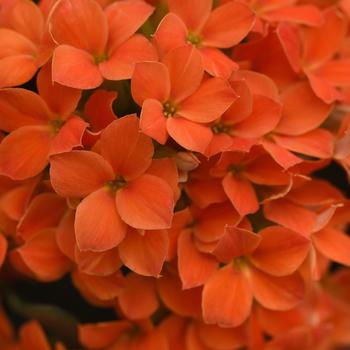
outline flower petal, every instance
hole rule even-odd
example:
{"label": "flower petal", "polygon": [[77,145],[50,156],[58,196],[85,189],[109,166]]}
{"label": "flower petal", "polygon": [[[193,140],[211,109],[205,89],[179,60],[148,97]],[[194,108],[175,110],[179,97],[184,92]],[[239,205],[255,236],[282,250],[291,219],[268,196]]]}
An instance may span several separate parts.
{"label": "flower petal", "polygon": [[218,270],[206,284],[203,290],[203,298],[202,302],[203,318],[206,324],[216,324],[221,327],[236,327],[243,323],[250,315],[252,303],[252,290],[246,277],[241,270],[236,269],[230,265]]}
{"label": "flower petal", "polygon": [[17,251],[26,265],[36,276],[39,280],[48,282],[56,280],[62,277],[69,270],[71,262],[69,260],[59,249],[55,239],[56,234],[54,229],[49,228],[42,231],[16,250]]}
{"label": "flower petal", "polygon": [[[301,82],[291,86],[282,95],[282,101],[283,107],[281,120],[274,131],[288,135],[300,135],[316,128],[327,118],[331,110],[332,106],[326,104],[315,95],[311,89],[308,83]],[[298,103],[294,103],[297,99]]]}
{"label": "flower petal", "polygon": [[52,77],[53,81],[65,86],[78,89],[92,89],[98,87],[104,81],[98,67],[93,60],[93,56],[85,51],[76,48],[72,46],[64,45],[59,45],[54,52],[52,62]]}
{"label": "flower petal", "polygon": [[133,229],[129,229],[124,239],[118,247],[119,249],[120,257],[124,264],[130,269],[140,275],[158,277],[161,271],[167,254],[168,246],[168,236],[167,232],[163,230],[151,231],[145,231],[141,233]]}
{"label": "flower petal", "polygon": [[170,77],[171,91],[170,98],[173,103],[177,103],[180,102],[195,92],[198,88],[201,82],[203,76],[204,70],[202,66],[202,60],[199,51],[191,45],[184,45],[186,46],[179,47],[172,50],[164,57],[163,62],[168,68]]}
{"label": "flower petal", "polygon": [[193,241],[194,238],[191,230],[187,229],[182,231],[178,240],[178,265],[179,275],[181,279],[183,289],[187,289],[196,287],[206,283],[217,268],[218,264],[217,260],[212,256],[198,251]]}
{"label": "flower petal", "polygon": [[49,121],[51,114],[44,100],[38,95],[31,91],[20,88],[13,88],[9,89],[0,89],[0,107],[1,111],[0,120],[0,129],[9,132],[17,129],[23,126],[36,125],[41,125],[45,124]]}
{"label": "flower petal", "polygon": [[186,26],[182,20],[175,13],[171,12],[166,15],[161,20],[153,37],[161,57],[168,53],[172,49],[182,46],[186,45],[186,38],[188,32]]}
{"label": "flower petal", "polygon": [[78,247],[81,251],[88,250],[99,252],[108,250],[115,247],[124,239],[127,228],[126,224],[121,219],[116,208],[114,195],[103,188],[89,194],[79,205],[76,212],[75,225],[76,238]]}
{"label": "flower petal", "polygon": [[62,196],[67,197],[83,197],[103,186],[108,181],[114,179],[114,174],[110,165],[99,155],[90,151],[73,151],[71,152],[55,155],[50,158],[50,162],[51,166],[50,171],[50,176],[52,185],[56,192]]}
{"label": "flower petal", "polygon": [[3,235],[0,235],[0,267],[1,267],[5,259],[7,251],[7,247],[8,247],[7,241]]}
{"label": "flower petal", "polygon": [[350,245],[350,237],[344,232],[334,228],[325,228],[320,231],[316,233],[311,237],[317,249],[325,256],[335,262],[348,266],[350,266],[350,257],[349,253]]}
{"label": "flower petal", "polygon": [[254,296],[260,304],[268,309],[275,310],[290,310],[303,300],[305,289],[303,280],[299,274],[295,273],[291,275],[282,277],[275,277],[264,273],[256,269],[252,269],[251,274],[251,280]]}
{"label": "flower petal", "polygon": [[250,181],[243,178],[240,178],[229,173],[225,177],[222,184],[225,192],[232,204],[238,212],[242,217],[248,214],[255,213],[259,208],[259,204],[256,196],[255,191]]}
{"label": "flower petal", "polygon": [[163,107],[161,103],[157,100],[153,99],[148,99],[143,102],[140,119],[140,128],[142,132],[155,140],[161,144],[165,144],[168,138],[168,135],[166,123],[166,119],[163,112]]}
{"label": "flower petal", "polygon": [[135,102],[140,106],[148,99],[154,99],[162,103],[168,100],[170,92],[170,80],[169,73],[167,67],[163,63],[157,62],[141,62],[136,64],[132,77],[131,84],[131,88],[132,96]]}
{"label": "flower petal", "polygon": [[82,146],[82,141],[84,133],[89,124],[84,121],[84,120],[77,116],[71,116],[59,131],[57,135],[53,139],[51,143],[49,155],[53,155],[55,154],[67,152],[71,150],[76,147]]}
{"label": "flower petal", "polygon": [[108,48],[110,52],[114,51],[119,46],[132,36],[144,23],[155,9],[144,1],[138,0],[126,0],[124,1],[115,2],[106,8],[105,13],[107,17],[109,29]]}
{"label": "flower petal", "polygon": [[230,1],[213,10],[208,19],[202,31],[203,41],[203,45],[207,46],[211,46],[219,48],[229,48],[239,43],[250,31],[255,21],[255,14],[248,6],[242,3],[234,1]]}
{"label": "flower petal", "polygon": [[213,136],[212,132],[209,127],[204,126],[181,117],[171,117],[167,119],[167,130],[170,136],[178,143],[185,148],[189,150],[199,152],[203,154],[207,148]]}
{"label": "flower petal", "polygon": [[170,228],[172,219],[174,203],[174,196],[171,187],[163,180],[155,176],[146,174],[141,176],[134,180],[129,182],[126,186],[117,192],[116,199],[117,208],[122,219],[129,225],[135,228],[155,230]]}
{"label": "flower petal", "polygon": [[70,115],[76,109],[81,96],[81,91],[57,84],[52,81],[52,70],[51,63],[48,63],[40,69],[37,78],[37,85],[40,97],[44,100],[50,109],[52,113],[64,119]]}
{"label": "flower petal", "polygon": [[168,0],[169,8],[170,12],[174,13],[179,16],[190,30],[196,32],[200,31],[203,26],[208,18],[211,10],[212,4],[212,0]]}
{"label": "flower petal", "polygon": [[54,40],[58,44],[62,44],[69,45],[82,50],[90,52],[92,54],[98,55],[102,54],[106,44],[108,32],[107,23],[105,16],[101,7],[95,0],[61,0],[54,5],[49,17],[50,32]]}
{"label": "flower petal", "polygon": [[141,35],[134,35],[111,52],[109,58],[99,64],[100,71],[104,78],[110,80],[120,80],[131,79],[134,69],[136,63],[146,61],[157,61],[157,53],[155,49],[148,39]]}
{"label": "flower petal", "polygon": [[229,108],[232,103],[236,100],[237,96],[228,83],[224,79],[218,78],[214,78],[206,80],[202,83],[197,91],[182,102],[178,109],[177,113],[182,116],[194,122],[207,123],[211,122],[217,119]]}
{"label": "flower petal", "polygon": [[126,284],[122,291],[118,297],[118,302],[121,309],[123,313],[127,318],[132,320],[145,319],[149,317],[157,310],[159,303],[157,297],[154,280],[132,273],[131,273],[126,276],[125,282]]}
{"label": "flower petal", "polygon": [[285,228],[276,226],[271,226],[259,232],[261,238],[261,242],[255,251],[251,255],[250,259],[255,266],[266,273],[276,276],[283,276],[292,274],[299,268],[305,259],[308,253],[310,245],[310,241],[303,236]]}
{"label": "flower petal", "polygon": [[253,252],[259,245],[261,240],[261,236],[254,233],[248,230],[232,226],[227,225],[224,230],[224,234],[219,241],[214,250],[213,253],[220,261],[228,263],[235,258],[244,256],[249,254]]}
{"label": "flower petal", "polygon": [[142,174],[150,165],[154,150],[152,142],[150,138],[139,131],[139,121],[137,117],[132,115],[133,116],[127,116],[114,121],[108,127],[104,129],[101,135],[100,146],[102,155],[113,167],[115,174],[123,176],[127,180],[131,180]]}
{"label": "flower petal", "polygon": [[41,126],[29,126],[25,127],[22,127],[14,131],[3,140],[0,145],[0,173],[13,179],[20,180],[29,178],[39,174],[44,169],[48,163],[48,157],[51,138],[48,128]]}

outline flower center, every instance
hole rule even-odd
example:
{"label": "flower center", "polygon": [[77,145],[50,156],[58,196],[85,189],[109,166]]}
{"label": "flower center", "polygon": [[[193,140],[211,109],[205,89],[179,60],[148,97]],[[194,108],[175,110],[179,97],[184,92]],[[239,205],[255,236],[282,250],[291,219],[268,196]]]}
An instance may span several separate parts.
{"label": "flower center", "polygon": [[94,63],[97,65],[104,61],[106,61],[108,58],[107,52],[106,54],[105,52],[99,55],[95,55],[94,58]]}
{"label": "flower center", "polygon": [[202,41],[202,39],[199,35],[195,33],[190,31],[187,36],[186,39],[187,42],[192,44],[192,45],[196,46],[196,47],[200,45]]}
{"label": "flower center", "polygon": [[105,185],[112,193],[116,192],[120,189],[124,187],[127,183],[125,179],[121,176],[116,177],[116,179],[112,180],[111,180],[105,183]]}
{"label": "flower center", "polygon": [[219,123],[214,124],[211,128],[214,134],[226,133],[229,134],[232,128],[230,125],[225,125],[225,124],[221,122],[217,122]]}
{"label": "flower center", "polygon": [[177,109],[176,105],[169,101],[168,101],[163,104],[163,113],[165,117],[169,117],[174,116],[177,110]]}
{"label": "flower center", "polygon": [[53,133],[56,134],[58,133],[64,124],[65,122],[63,120],[59,119],[54,119],[49,121],[49,126],[50,126]]}

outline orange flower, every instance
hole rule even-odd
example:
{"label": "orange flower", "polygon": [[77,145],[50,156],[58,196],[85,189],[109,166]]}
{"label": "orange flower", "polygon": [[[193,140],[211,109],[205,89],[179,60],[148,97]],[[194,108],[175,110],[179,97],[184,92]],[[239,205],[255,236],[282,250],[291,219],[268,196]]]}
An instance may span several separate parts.
{"label": "orange flower", "polygon": [[72,114],[80,99],[80,91],[58,85],[51,82],[50,64],[41,69],[37,79],[39,95],[25,89],[17,88],[1,89],[0,94],[0,103],[2,110],[0,121],[0,129],[11,133],[0,143],[0,173],[14,179],[25,179],[39,174],[46,166],[50,155],[68,151],[75,147],[80,146],[83,134],[88,124],[78,117]]}
{"label": "orange flower", "polygon": [[164,58],[162,63],[156,62],[145,62],[136,64],[135,70],[132,79],[131,88],[133,97],[137,104],[142,106],[140,125],[142,131],[162,144],[166,142],[169,133],[174,140],[187,149],[203,153],[208,145],[212,137],[212,132],[205,124],[213,121],[218,118],[232,103],[236,99],[236,95],[227,82],[220,78],[213,78],[202,81],[204,72],[202,67],[201,58],[198,52],[190,46],[182,46],[171,51]]}
{"label": "orange flower", "polygon": [[51,177],[52,185],[59,194],[66,197],[80,198],[85,197],[78,206],[75,221],[75,226],[77,243],[80,250],[104,251],[115,247],[124,239],[128,225],[138,229],[165,229],[170,227],[174,202],[174,192],[168,183],[160,177],[147,172],[152,163],[153,147],[151,139],[139,132],[138,119],[134,116],[128,116],[112,122],[102,133],[99,146],[101,151],[101,155],[90,151],[74,151],[51,157]]}
{"label": "orange flower", "polygon": [[153,12],[153,8],[142,0],[127,0],[115,2],[107,7],[104,11],[95,0],[60,0],[54,6],[49,17],[50,33],[57,46],[53,54],[52,69],[52,76],[54,81],[66,86],[81,89],[91,89],[100,86],[104,78],[111,80],[122,80],[131,78],[135,62],[152,61],[158,59],[155,50],[148,40],[143,36],[135,33]]}

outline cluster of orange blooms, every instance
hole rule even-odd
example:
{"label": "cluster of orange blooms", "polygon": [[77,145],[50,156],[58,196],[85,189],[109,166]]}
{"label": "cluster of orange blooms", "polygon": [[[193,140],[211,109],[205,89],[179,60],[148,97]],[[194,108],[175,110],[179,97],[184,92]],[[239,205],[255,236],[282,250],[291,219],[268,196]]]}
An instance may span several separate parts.
{"label": "cluster of orange blooms", "polygon": [[[125,350],[329,350],[350,345],[350,237],[346,231],[350,222],[350,201],[331,181],[314,176],[316,172],[335,162],[350,178],[350,0],[42,0],[37,3],[30,0],[0,0],[0,266],[0,298],[4,301],[0,314],[0,350],[94,349]],[[113,308],[116,320],[79,323],[75,347],[54,336],[34,317],[17,326],[12,324],[1,285],[16,280],[50,282],[59,280],[69,273],[74,286],[85,300],[98,308]]]}

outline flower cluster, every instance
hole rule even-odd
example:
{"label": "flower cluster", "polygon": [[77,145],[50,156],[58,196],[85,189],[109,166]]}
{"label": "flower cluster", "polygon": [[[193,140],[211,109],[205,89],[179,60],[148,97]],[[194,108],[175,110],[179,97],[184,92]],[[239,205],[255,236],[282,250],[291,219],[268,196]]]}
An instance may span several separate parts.
{"label": "flower cluster", "polygon": [[[69,273],[75,287],[86,301],[99,308],[113,308],[116,320],[79,324],[77,340],[83,349],[136,350],[329,350],[350,344],[350,236],[346,233],[350,219],[350,203],[345,194],[330,181],[317,175],[321,169],[337,169],[350,177],[350,0],[45,0],[0,0],[0,249],[1,281],[11,284],[14,280],[57,281]],[[5,312],[8,308],[5,297],[4,310],[0,312],[0,349],[41,350],[71,348],[56,334],[53,343],[46,323],[30,314],[16,335]]]}

